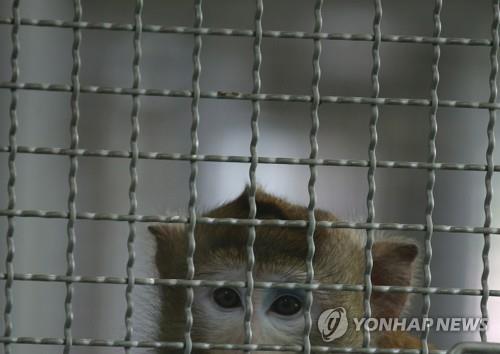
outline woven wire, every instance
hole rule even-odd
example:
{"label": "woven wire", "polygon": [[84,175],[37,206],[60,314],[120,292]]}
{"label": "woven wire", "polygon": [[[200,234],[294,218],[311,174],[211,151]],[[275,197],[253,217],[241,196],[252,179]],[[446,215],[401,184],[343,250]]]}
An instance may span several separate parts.
{"label": "woven wire", "polygon": [[[196,34],[212,36],[255,37],[255,30],[247,29],[221,28],[193,27],[179,26],[143,25],[143,32],[192,35]],[[93,22],[81,21],[77,22],[61,20],[20,18],[20,24],[24,26],[65,28],[74,28],[115,31],[134,31],[134,24],[126,23],[100,22]],[[432,44],[474,46],[492,46],[492,40],[483,38],[479,39],[450,37],[442,37],[438,39],[426,36],[402,35],[386,34],[381,36],[381,42],[428,44]],[[337,40],[356,41],[374,41],[374,34],[341,33],[328,33],[324,32],[312,33],[300,31],[291,31],[263,30],[261,35],[265,38],[303,39]],[[0,18],[0,24],[11,25],[15,22],[13,18]]]}
{"label": "woven wire", "polygon": [[[73,339],[73,346],[96,347],[113,347],[136,348],[157,348],[180,349],[184,349],[184,342],[144,341],[135,341],[88,339]],[[193,342],[193,349],[206,351],[215,350],[260,351],[285,352],[303,352],[303,346],[297,345],[241,344],[217,344],[202,342]],[[419,354],[422,352],[418,349],[401,349],[369,348],[347,347],[315,346],[311,346],[311,352],[328,353],[344,353],[348,352],[352,353],[395,354]],[[57,338],[24,337],[0,337],[0,341],[7,343],[46,345],[62,345],[65,339]],[[439,350],[435,349],[428,352],[431,354],[445,354],[446,350]]]}
{"label": "woven wire", "polygon": [[[96,150],[88,149],[79,149],[75,150],[62,148],[46,147],[17,146],[16,153],[25,154],[34,154],[64,156],[77,156],[111,158],[131,158],[131,152],[124,150],[112,150],[100,149]],[[389,161],[379,160],[375,162],[377,168],[399,169],[425,169],[463,171],[487,171],[488,167],[487,164],[442,163],[438,162],[434,163],[410,161]],[[175,153],[151,152],[139,152],[139,159],[184,161],[220,162],[237,163],[250,163],[252,158],[248,156],[222,155],[205,155],[199,154],[195,155]],[[258,156],[257,160],[259,164],[309,165],[324,166],[363,167],[369,167],[369,160],[341,159],[323,159],[272,157],[268,157]],[[9,153],[12,149],[8,146],[0,147],[0,152]],[[500,172],[500,165],[493,165],[494,172]]]}
{"label": "woven wire", "polygon": [[[77,212],[76,218],[83,220],[104,220],[128,222],[132,220],[139,222],[145,222],[178,223],[189,224],[189,219],[181,216],[149,215],[136,214],[136,215],[109,213]],[[197,223],[213,225],[235,225],[265,227],[277,227],[306,228],[308,224],[305,220],[258,219],[251,220],[247,219],[231,218],[214,218],[197,216]],[[315,226],[323,228],[346,229],[382,230],[405,231],[426,231],[428,225],[424,224],[396,223],[378,223],[331,221],[317,221]],[[68,219],[68,213],[59,211],[30,210],[17,209],[0,209],[0,216],[31,217],[53,219]],[[496,235],[500,234],[500,228],[495,227],[473,226],[439,225],[434,224],[434,231],[456,234],[468,233],[473,234],[482,234],[487,233]]]}
{"label": "woven wire", "polygon": [[[319,127],[319,117],[320,95],[319,87],[321,76],[320,59],[322,47],[320,39],[314,39],[312,44],[314,45],[312,63],[313,68],[312,83],[312,93],[313,99],[311,103],[311,126],[309,139],[310,141],[310,159],[316,159],[317,157],[319,148],[317,139]],[[314,238],[316,227],[315,209],[316,207],[316,198],[315,185],[317,177],[317,170],[315,165],[309,165],[310,177],[308,183],[308,188],[309,200],[308,209],[307,234],[306,274],[305,283],[312,284],[314,280],[314,269],[313,262],[315,251],[315,245]],[[303,343],[303,350],[304,354],[310,354],[311,350],[311,343],[310,338],[312,327],[312,322],[311,311],[314,299],[313,292],[307,288],[304,304],[304,320]],[[321,31],[322,25],[322,12],[323,0],[316,0],[314,6],[314,32],[317,33]]]}
{"label": "woven wire", "polygon": [[[496,118],[496,110],[489,110],[489,119],[487,129],[487,134],[488,144],[486,153],[487,169],[485,177],[485,182],[486,194],[484,204],[484,209],[485,217],[484,226],[487,227],[491,225],[491,220],[492,216],[491,209],[491,204],[493,197],[492,179],[493,175],[493,153],[495,146],[495,135],[494,131]],[[500,42],[498,30],[500,19],[499,4],[498,0],[492,0],[492,9],[493,17],[491,29],[492,40],[493,44],[490,51],[490,65],[491,67],[489,81],[490,93],[489,102],[496,102],[498,90],[496,81],[498,74],[498,53]],[[488,318],[488,311],[487,306],[489,294],[488,295],[489,286],[488,281],[489,271],[489,255],[491,235],[485,231],[484,236],[484,244],[482,253],[483,267],[483,272],[481,278],[481,284],[483,291],[480,305],[481,313],[483,318]],[[481,341],[486,342],[487,340],[486,331],[480,331]]]}
{"label": "woven wire", "polygon": [[[66,275],[70,277],[74,274],[75,268],[74,250],[76,241],[76,236],[75,227],[77,207],[76,208],[78,160],[76,156],[70,156],[69,183],[68,208],[67,235],[66,259],[67,265]],[[80,46],[82,37],[80,29],[75,28],[73,31],[73,38],[72,55],[73,63],[71,75],[72,86],[73,88],[71,95],[71,111],[72,115],[70,125],[70,149],[77,149],[79,142],[78,125],[80,117],[79,106],[80,85],[79,78],[81,65],[80,50]],[[72,282],[66,282],[65,312],[64,335],[65,339],[64,354],[69,354],[72,346],[72,327],[74,314],[72,303],[73,301],[74,287]],[[82,17],[82,6],[79,0],[73,0],[74,21],[79,21]]]}
{"label": "woven wire", "polygon": [[[488,286],[490,235],[500,234],[500,228],[491,228],[492,176],[500,170],[500,165],[494,165],[492,157],[495,142],[493,132],[498,104],[496,81],[498,69],[497,55],[499,44],[498,30],[499,16],[498,0],[493,0],[492,39],[481,39],[441,37],[439,14],[443,1],[437,0],[434,11],[434,32],[433,37],[381,34],[380,27],[382,13],[381,0],[374,0],[375,10],[373,34],[331,33],[321,32],[321,0],[316,0],[314,33],[262,30],[263,1],[256,0],[255,29],[202,28],[202,0],[195,1],[195,27],[142,25],[143,0],[136,0],[134,24],[82,22],[80,0],[74,0],[74,21],[28,19],[19,17],[19,0],[13,0],[12,18],[0,18],[0,24],[10,25],[12,33],[11,81],[0,83],[0,88],[11,90],[9,146],[0,146],[0,152],[9,154],[8,209],[0,209],[0,215],[8,219],[6,272],[0,274],[5,283],[5,331],[0,340],[8,354],[12,343],[63,345],[66,354],[74,346],[169,348],[183,349],[188,354],[194,349],[211,349],[252,351],[337,352],[354,351],[364,353],[421,353],[417,350],[368,348],[370,341],[369,332],[364,333],[364,348],[335,348],[327,346],[311,346],[309,337],[312,325],[310,312],[314,291],[364,291],[365,316],[371,314],[370,297],[372,292],[422,293],[427,300],[431,294],[481,296],[482,317],[487,317],[487,296],[500,297],[500,290],[491,290]],[[246,288],[245,341],[244,345],[200,343],[191,341],[193,286],[229,286]],[[72,81],[71,85],[51,83],[23,83],[18,81],[19,29],[21,25],[40,27],[70,28],[74,31]],[[74,222],[79,219],[123,221],[129,223],[127,277],[89,277],[74,275],[73,251],[75,240]],[[71,140],[70,148],[18,146],[16,142],[18,90],[71,92],[72,117],[70,126]],[[79,49],[82,30],[89,29],[134,32],[133,85],[129,88],[80,85],[78,78],[80,66]],[[245,282],[196,280],[193,260],[195,249],[194,229],[197,223],[233,225],[245,225],[249,227],[247,275]],[[306,289],[304,344],[299,346],[251,344],[252,293],[254,288]],[[14,217],[60,218],[68,220],[67,275],[14,273]],[[126,334],[124,340],[105,340],[73,338],[71,333],[72,319],[72,296],[74,283],[126,284],[127,309],[125,314]],[[373,230],[409,230],[426,232],[425,287],[371,286]],[[188,225],[187,279],[136,278],[133,273],[135,222],[157,222],[184,223]],[[63,282],[67,287],[64,338],[12,337],[12,287],[14,281]],[[40,154],[68,156],[70,160],[68,211],[21,210],[15,208],[16,154]],[[379,49],[381,42],[431,44],[434,50],[432,92],[431,99],[379,98],[378,74],[380,67]],[[130,151],[92,150],[78,148],[79,93],[131,95],[133,100]],[[255,172],[259,163],[268,164],[306,165],[310,167],[308,220],[256,220],[255,192],[256,188]],[[187,292],[185,342],[134,341],[131,318],[133,313],[132,292],[135,285],[185,287]],[[249,100],[252,104],[250,156],[198,155],[199,102],[201,98]],[[254,37],[253,93],[214,91],[201,92],[199,83],[201,68],[200,59],[202,40],[204,35]],[[140,40],[142,32],[194,35],[193,61],[194,66],[191,90],[149,89],[140,87]],[[136,214],[137,163],[141,159],[173,160],[188,161],[192,167],[189,182],[189,217]],[[221,162],[250,163],[249,219],[196,217],[197,190],[196,185],[198,162]],[[311,104],[312,127],[310,133],[311,152],[309,158],[262,157],[257,155],[259,106],[261,101],[305,102]],[[314,216],[316,166],[368,167],[368,217],[366,223],[316,221]],[[255,228],[262,226],[306,228],[308,245],[306,283],[257,282],[253,280]],[[373,41],[372,97],[334,96],[321,96],[319,91],[321,40]],[[166,96],[192,99],[191,153],[185,154],[140,151],[138,145],[140,96]],[[427,106],[431,109],[428,162],[378,161],[376,155],[378,109],[380,105]],[[365,249],[366,263],[364,284],[313,284],[314,231],[316,227],[365,229],[369,232]],[[314,40],[312,95],[271,94],[260,93],[261,42],[263,38],[307,39]],[[130,158],[129,214],[77,212],[76,205],[78,157]],[[486,46],[491,48],[490,98],[488,102],[439,100],[437,96],[439,49],[440,45]],[[437,232],[484,234],[482,289],[446,288],[430,287],[431,236]],[[435,170],[486,171],[485,223],[482,227],[434,225],[432,219]],[[369,160],[318,159],[317,135],[319,127],[319,105],[332,104],[371,104]],[[488,144],[485,164],[437,163],[435,142],[437,130],[436,116],[438,107],[489,109]],[[374,201],[376,168],[428,169],[426,224],[376,223]],[[439,350],[429,350],[427,343],[428,330],[422,337],[424,353],[445,353]],[[430,302],[424,300],[423,316],[428,316]],[[485,333],[481,333],[482,341],[486,340]]]}
{"label": "woven wire", "polygon": [[[433,215],[435,203],[434,196],[434,190],[436,178],[436,173],[434,169],[428,169],[428,175],[426,189],[427,204],[426,209],[426,223],[427,227],[424,240],[424,257],[423,261],[424,287],[429,287],[431,283],[432,238],[434,233],[434,228]],[[430,128],[428,144],[428,163],[435,163],[437,158],[436,140],[438,128],[437,117],[439,100],[438,96],[439,74],[440,44],[433,44],[433,51],[431,95],[432,104],[429,116],[429,124]],[[440,38],[442,28],[441,21],[442,0],[436,0],[434,5],[433,20],[433,37]],[[430,294],[424,294],[422,310],[422,318],[427,319],[429,315],[431,304],[431,299]],[[427,326],[421,334],[422,352],[426,354],[429,353],[428,337],[431,329]]]}
{"label": "woven wire", "polygon": [[[127,285],[128,281],[127,277],[93,276],[81,276],[77,275],[69,277],[64,275],[48,274],[15,273],[13,279],[17,281],[60,282],[86,283]],[[137,277],[133,280],[135,285],[152,286],[187,287],[187,286],[198,287],[226,287],[245,288],[247,284],[243,281],[211,280],[205,280],[195,279],[191,280],[181,279],[172,279],[148,277]],[[254,288],[263,289],[298,289],[318,291],[341,291],[364,292],[364,284],[349,284],[315,283],[311,284],[292,282],[268,282],[254,281]],[[482,289],[462,288],[426,287],[402,286],[380,286],[374,285],[371,289],[375,292],[390,293],[407,293],[451,295],[468,296],[480,296],[484,293]],[[489,296],[500,297],[500,290],[496,290],[488,289]],[[0,273],[0,280],[7,279],[7,273]]]}
{"label": "woven wire", "polygon": [[[198,168],[197,161],[191,161],[190,167],[189,186],[189,197],[188,208],[189,222],[187,230],[188,234],[188,242],[186,259],[187,265],[187,270],[186,279],[190,280],[194,279],[195,272],[194,257],[196,245],[195,236],[195,231],[197,220],[196,210],[197,194],[197,190],[196,181],[198,173]],[[193,96],[191,104],[192,117],[191,132],[191,154],[196,155],[199,147],[198,130],[200,117],[199,110],[201,63],[200,58],[202,46],[202,39],[199,34],[195,34],[192,58],[193,62],[192,84]],[[193,348],[193,344],[191,336],[193,321],[192,307],[194,299],[194,288],[189,285],[186,289],[185,319],[184,346],[184,354],[190,354]],[[194,13],[195,15],[194,24],[197,28],[201,27],[203,19],[202,4],[202,0],[195,0],[194,5]]]}
{"label": "woven wire", "polygon": [[[140,130],[139,116],[140,106],[140,99],[138,95],[133,95],[132,100],[131,125],[130,147],[131,151],[131,158],[129,168],[130,175],[129,196],[129,215],[135,215],[137,210],[137,198],[136,194],[138,182],[138,176],[137,169],[139,149],[138,142]],[[126,272],[128,281],[125,292],[126,303],[125,322],[126,331],[124,340],[128,341],[132,340],[133,332],[133,326],[132,319],[134,308],[132,294],[134,287],[134,274],[133,269],[135,262],[135,251],[134,244],[136,233],[135,220],[128,221],[129,227],[129,233],[127,242],[128,258],[126,266]],[[142,24],[143,0],[136,0],[134,13],[135,25],[135,29],[133,38],[134,54],[132,67],[133,75],[133,88],[139,88],[141,81],[140,63],[142,54],[141,42],[142,30]],[[129,348],[125,348],[126,353],[130,352]]]}
{"label": "woven wire", "polygon": [[[427,107],[432,105],[431,99],[422,98],[385,98],[381,97],[377,98],[357,96],[349,96],[326,95],[320,97],[320,104],[368,104]],[[302,102],[307,103],[312,102],[313,98],[311,95],[282,94],[254,94],[241,92],[217,90],[219,91],[201,91],[199,97],[209,99],[252,100],[284,102]],[[138,89],[118,87],[110,87],[91,85],[82,85],[80,91],[83,93],[123,95],[136,95],[167,97],[193,98],[193,90],[151,89]],[[71,85],[48,83],[15,83],[10,82],[0,82],[0,88],[42,91],[67,92],[71,92]],[[439,107],[482,109],[500,109],[500,103],[483,102],[478,101],[440,100]]]}
{"label": "woven wire", "polygon": [[[255,226],[251,225],[248,228],[248,237],[246,247],[247,258],[246,279],[245,309],[244,318],[244,344],[251,344],[253,336],[252,327],[251,325],[253,316],[253,304],[252,299],[254,291],[254,280],[253,275],[255,263],[254,245],[256,237],[256,231]],[[257,214],[256,195],[257,186],[256,173],[258,162],[257,146],[259,139],[259,128],[258,121],[260,113],[260,102],[253,99],[252,104],[251,129],[252,134],[250,146],[251,161],[249,171],[249,177],[250,183],[248,191],[249,207],[249,220],[255,220]],[[253,46],[253,51],[254,57],[252,70],[253,90],[253,94],[259,94],[261,89],[261,83],[260,72],[262,61],[262,53],[261,49],[262,41],[262,34],[263,0],[256,0],[255,5],[256,8],[254,17],[255,25],[255,36]],[[247,349],[245,353],[251,353]]]}
{"label": "woven wire", "polygon": [[[14,235],[15,226],[13,216],[8,216],[7,221],[6,246],[7,250],[6,259],[6,270],[4,318],[5,327],[4,332],[4,337],[11,337],[13,329],[12,315],[13,305],[14,257],[15,252]],[[18,94],[17,89],[11,89],[11,101],[9,110],[10,116],[9,143],[10,152],[9,150],[8,163],[9,175],[7,187],[8,193],[8,209],[15,209],[16,201],[15,187],[16,179],[16,163],[15,165],[17,145],[16,136],[18,125],[18,118],[17,114],[18,100]],[[19,76],[19,57],[20,43],[19,39],[20,17],[20,0],[14,0],[12,4],[13,23],[11,30],[12,51],[11,54],[11,83],[16,84]],[[4,342],[4,348],[5,354],[11,354],[11,347],[8,342]]]}
{"label": "woven wire", "polygon": [[[378,104],[372,104],[371,115],[369,126],[370,137],[368,154],[369,158],[369,165],[367,177],[368,181],[367,206],[368,215],[367,216],[367,223],[373,223],[375,218],[375,206],[374,202],[376,187],[375,175],[376,165],[376,148],[378,139],[377,130],[377,124],[379,116]],[[372,98],[378,98],[380,89],[379,82],[380,58],[380,46],[381,30],[380,26],[382,17],[382,5],[380,0],[374,0],[374,17],[373,24],[374,40],[372,48],[372,71],[371,75],[372,93]],[[374,240],[374,230],[367,230],[367,236],[365,246],[365,263],[364,282],[365,290],[363,296],[364,316],[367,320],[372,316],[371,304],[373,259],[372,251]],[[370,347],[370,333],[367,328],[363,328],[363,347]]]}

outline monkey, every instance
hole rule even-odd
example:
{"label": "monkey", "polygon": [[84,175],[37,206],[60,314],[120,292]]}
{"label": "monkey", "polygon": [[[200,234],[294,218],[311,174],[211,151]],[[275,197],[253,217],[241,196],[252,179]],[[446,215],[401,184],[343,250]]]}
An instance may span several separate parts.
{"label": "monkey", "polygon": [[[253,315],[251,320],[252,344],[291,345],[303,345],[305,319],[304,312],[306,289],[255,288],[252,295]],[[195,342],[244,344],[245,288],[219,287],[193,287],[194,295],[192,306],[193,320],[190,338]],[[196,224],[194,233],[196,248],[194,255],[195,279],[241,281],[246,279],[248,225]],[[306,279],[307,271],[305,260],[308,252],[305,228],[257,226],[253,250],[255,257],[253,275],[254,281],[303,283]],[[365,266],[363,230],[316,227],[313,237],[315,245],[314,262],[314,283],[335,284],[364,284]],[[372,285],[415,286],[418,261],[420,257],[419,245],[414,241],[388,237],[374,240],[372,250],[373,266],[371,275]],[[186,255],[188,248],[187,224],[156,224],[148,227],[156,240],[155,264],[161,278],[185,279],[187,271]],[[185,323],[186,288],[181,287],[161,286],[160,291],[161,310],[159,315],[158,338],[162,341],[184,341]],[[364,316],[363,291],[332,291],[314,290],[311,312],[312,324],[316,323],[322,311],[341,307],[346,311],[348,322]],[[308,220],[308,209],[266,192],[259,187],[255,193],[256,219]],[[373,291],[371,295],[372,318],[391,318],[400,316],[409,302],[408,293],[398,292],[385,293]],[[421,340],[404,332],[371,332],[371,347],[419,349]],[[249,219],[248,186],[238,197],[204,214],[211,218],[230,218]],[[325,343],[318,327],[313,324],[310,335],[310,345],[331,345],[341,347],[362,347],[364,332],[349,325],[344,335],[331,343]],[[317,208],[314,215],[317,221],[339,221],[334,214]],[[204,352],[193,348],[195,354]]]}

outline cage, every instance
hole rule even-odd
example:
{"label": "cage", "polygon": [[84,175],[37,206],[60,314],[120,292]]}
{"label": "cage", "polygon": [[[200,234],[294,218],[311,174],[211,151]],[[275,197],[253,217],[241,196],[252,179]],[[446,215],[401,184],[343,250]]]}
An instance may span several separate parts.
{"label": "cage", "polygon": [[[495,148],[499,35],[499,1],[455,1],[239,0],[134,0],[0,0],[0,165],[1,288],[0,353],[96,353],[174,351],[258,351],[395,353],[500,353],[500,258],[498,198],[494,198],[498,152]],[[175,342],[162,341],[154,334],[160,307],[157,288],[179,286],[189,293],[201,285],[192,266],[184,279],[162,279],[153,268],[153,240],[146,227],[154,223],[185,224],[192,243],[196,224],[234,224],[248,226],[250,245],[262,224],[302,229],[308,248],[306,281],[295,285],[305,290],[305,330],[301,346],[252,342],[250,309],[240,324],[247,331],[242,343],[192,341],[188,322],[185,339]],[[361,346],[312,345],[309,337],[317,319],[309,317],[317,286],[333,293],[343,290],[361,293],[368,318],[371,311],[370,298],[379,291],[413,294],[409,313],[416,318],[451,318],[488,319],[487,330],[438,330],[426,327],[414,334],[422,349],[379,348],[365,329]],[[314,232],[322,228],[366,230],[365,257],[371,263],[375,233],[387,232],[419,242],[424,254],[421,286],[387,287],[372,284],[370,265],[361,284],[316,284],[313,277]],[[256,217],[255,193],[257,185],[308,208],[308,219],[262,221]],[[249,219],[219,219],[202,216],[202,211],[234,198],[249,184]],[[252,271],[238,283],[241,288],[264,289],[275,285],[254,282]],[[315,209],[332,210],[342,221],[316,221]],[[190,263],[196,250],[182,256]]]}

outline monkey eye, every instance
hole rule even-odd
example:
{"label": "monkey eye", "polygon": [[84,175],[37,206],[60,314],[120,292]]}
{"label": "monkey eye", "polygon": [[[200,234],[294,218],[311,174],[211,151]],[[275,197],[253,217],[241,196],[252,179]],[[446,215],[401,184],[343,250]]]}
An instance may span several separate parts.
{"label": "monkey eye", "polygon": [[223,308],[228,308],[226,309],[232,308],[241,307],[241,300],[238,292],[232,288],[224,287],[214,289],[213,294],[213,298],[216,303]]}
{"label": "monkey eye", "polygon": [[290,295],[283,295],[276,299],[272,304],[270,310],[280,315],[287,316],[291,316],[299,312],[302,308],[302,302],[297,297]]}

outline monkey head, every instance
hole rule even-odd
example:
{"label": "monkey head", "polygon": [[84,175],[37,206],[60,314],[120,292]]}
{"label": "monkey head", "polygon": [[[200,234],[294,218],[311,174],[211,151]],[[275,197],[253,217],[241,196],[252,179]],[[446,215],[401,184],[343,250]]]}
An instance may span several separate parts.
{"label": "monkey head", "polygon": [[[297,287],[293,289],[269,288],[255,288],[253,294],[252,343],[282,345],[302,345],[305,321],[304,310],[306,291]],[[245,281],[246,275],[248,226],[197,223],[195,231],[196,251],[194,257],[195,279]],[[198,342],[244,344],[245,288],[222,287],[194,287],[192,339]],[[253,275],[255,281],[304,283],[307,273],[305,260],[308,251],[305,228],[257,226],[254,245],[255,263]],[[364,231],[317,227],[314,234],[316,248],[313,261],[315,283],[334,284],[362,284],[365,267],[364,250]],[[372,282],[376,285],[391,285],[408,286],[413,285],[418,248],[415,243],[398,239],[387,238],[378,240],[373,245],[373,261]],[[363,334],[350,325],[344,335],[331,343],[324,343],[316,325],[319,316],[325,309],[345,308],[349,324],[355,318],[363,318],[363,293],[359,291],[335,291],[315,290],[311,313],[313,326],[310,338],[312,345],[361,346]],[[149,228],[156,238],[157,244],[155,262],[161,278],[182,279],[186,277],[187,267],[186,257],[188,245],[187,226],[178,224],[157,224]],[[159,329],[159,339],[165,341],[184,341],[186,292],[185,288],[163,286],[161,290],[161,309]],[[258,189],[256,195],[257,219],[307,220],[308,208],[296,205]],[[404,293],[387,293],[373,292],[371,297],[372,317],[398,317],[406,305],[408,295]],[[234,218],[247,219],[249,214],[248,192],[245,191],[237,198],[203,215],[212,218]],[[316,220],[336,221],[336,216],[321,210],[315,210]]]}

